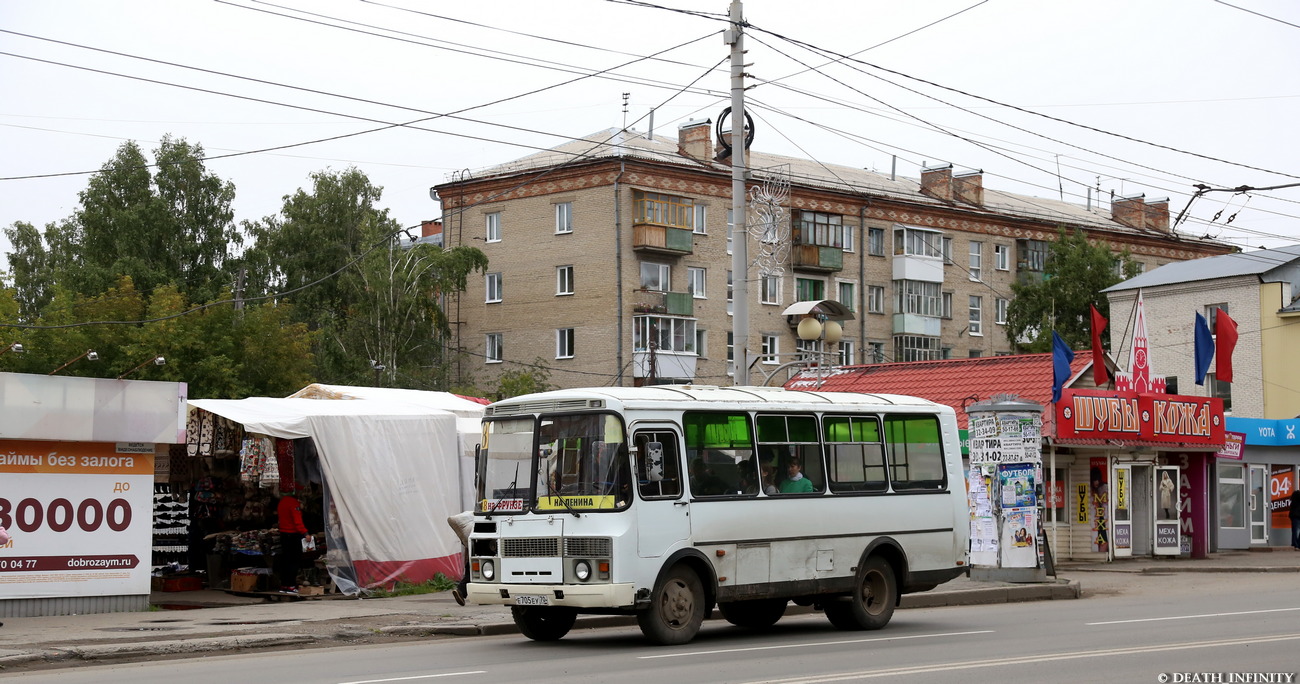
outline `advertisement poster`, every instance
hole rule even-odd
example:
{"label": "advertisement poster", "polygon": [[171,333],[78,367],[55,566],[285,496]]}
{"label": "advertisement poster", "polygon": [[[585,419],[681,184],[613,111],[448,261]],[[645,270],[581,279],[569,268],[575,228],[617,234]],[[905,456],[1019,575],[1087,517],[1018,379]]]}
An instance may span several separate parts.
{"label": "advertisement poster", "polygon": [[1015,509],[1004,509],[1004,522],[1002,534],[1002,567],[1037,567],[1037,516],[1035,508],[1019,508]]}
{"label": "advertisement poster", "polygon": [[1033,507],[1037,505],[1034,478],[1034,465],[1029,463],[1018,463],[1016,464],[1002,464],[998,466],[1001,495],[1000,499],[1002,508],[1012,508]]}
{"label": "advertisement poster", "polygon": [[1291,527],[1289,515],[1290,506],[1288,498],[1295,489],[1296,483],[1295,468],[1290,465],[1278,465],[1274,464],[1271,468],[1269,485],[1270,489],[1271,528],[1285,530],[1289,535]]}
{"label": "advertisement poster", "polygon": [[12,542],[0,549],[0,597],[29,598],[149,594],[154,460],[151,444],[145,451],[136,443],[84,443],[9,440],[0,451],[0,524],[12,535]]}
{"label": "advertisement poster", "polygon": [[1095,552],[1107,552],[1109,548],[1109,525],[1107,509],[1108,505],[1108,484],[1107,480],[1108,466],[1106,457],[1091,457],[1090,462],[1090,509],[1092,523],[1091,532],[1091,550]]}

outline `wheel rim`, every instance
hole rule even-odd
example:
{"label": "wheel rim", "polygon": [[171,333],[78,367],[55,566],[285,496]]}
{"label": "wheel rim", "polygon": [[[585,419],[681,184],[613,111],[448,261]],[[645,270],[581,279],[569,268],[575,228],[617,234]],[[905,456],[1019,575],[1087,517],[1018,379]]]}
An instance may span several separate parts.
{"label": "wheel rim", "polygon": [[694,611],[695,596],[687,584],[679,579],[672,579],[664,588],[661,603],[661,611],[665,623],[674,628],[680,628],[688,623]]}
{"label": "wheel rim", "polygon": [[867,613],[874,616],[882,614],[886,608],[883,599],[886,592],[886,586],[884,574],[876,571],[868,571],[864,577],[861,588],[861,600],[863,608]]}

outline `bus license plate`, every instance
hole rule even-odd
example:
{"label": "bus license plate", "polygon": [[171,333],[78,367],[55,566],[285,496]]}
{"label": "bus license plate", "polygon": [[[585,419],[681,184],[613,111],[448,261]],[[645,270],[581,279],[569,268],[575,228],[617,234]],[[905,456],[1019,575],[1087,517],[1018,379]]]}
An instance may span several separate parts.
{"label": "bus license plate", "polygon": [[550,606],[549,598],[544,595],[518,595],[514,597],[514,604],[520,606]]}

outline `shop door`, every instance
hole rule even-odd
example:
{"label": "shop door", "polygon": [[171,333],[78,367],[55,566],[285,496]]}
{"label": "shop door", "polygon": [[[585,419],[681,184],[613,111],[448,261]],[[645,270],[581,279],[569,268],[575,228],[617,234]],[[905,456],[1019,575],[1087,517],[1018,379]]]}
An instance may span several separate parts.
{"label": "shop door", "polygon": [[1246,476],[1244,464],[1219,462],[1217,466],[1217,478],[1218,482],[1216,507],[1218,526],[1218,549],[1244,549],[1249,548],[1250,537],[1248,527],[1246,496]]}
{"label": "shop door", "polygon": [[1155,468],[1154,489],[1144,498],[1154,510],[1145,518],[1154,521],[1154,539],[1153,552],[1157,555],[1179,555],[1181,551],[1181,531],[1179,500],[1180,469],[1176,466],[1162,466]]}
{"label": "shop door", "polygon": [[1250,545],[1268,545],[1269,504],[1266,484],[1268,480],[1267,466],[1262,465],[1249,465],[1249,472],[1250,540]]}
{"label": "shop door", "polygon": [[1133,512],[1131,504],[1132,500],[1132,466],[1127,464],[1120,465],[1116,464],[1114,475],[1114,499],[1115,503],[1113,513],[1114,557],[1128,557],[1133,555]]}
{"label": "shop door", "polygon": [[1132,546],[1134,555],[1149,556],[1153,553],[1154,546],[1153,542],[1154,520],[1153,510],[1155,501],[1152,491],[1153,474],[1151,465],[1132,465],[1132,472],[1130,505],[1132,509]]}

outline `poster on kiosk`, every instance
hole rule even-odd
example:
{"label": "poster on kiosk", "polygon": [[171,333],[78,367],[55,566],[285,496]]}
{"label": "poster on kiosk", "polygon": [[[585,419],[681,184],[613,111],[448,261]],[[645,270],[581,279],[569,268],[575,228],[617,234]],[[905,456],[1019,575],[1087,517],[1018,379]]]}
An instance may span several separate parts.
{"label": "poster on kiosk", "polygon": [[1160,466],[1155,469],[1156,475],[1155,498],[1155,540],[1153,552],[1156,555],[1177,555],[1181,553],[1179,495],[1180,472],[1178,466]]}

